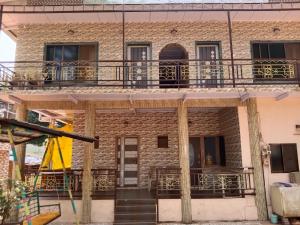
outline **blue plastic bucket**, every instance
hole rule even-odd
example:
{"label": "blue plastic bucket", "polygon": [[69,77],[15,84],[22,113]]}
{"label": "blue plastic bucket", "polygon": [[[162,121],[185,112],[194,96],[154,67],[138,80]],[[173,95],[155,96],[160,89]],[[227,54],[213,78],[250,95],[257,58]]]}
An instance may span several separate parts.
{"label": "blue plastic bucket", "polygon": [[271,223],[274,224],[278,224],[278,216],[276,214],[272,214],[271,217]]}

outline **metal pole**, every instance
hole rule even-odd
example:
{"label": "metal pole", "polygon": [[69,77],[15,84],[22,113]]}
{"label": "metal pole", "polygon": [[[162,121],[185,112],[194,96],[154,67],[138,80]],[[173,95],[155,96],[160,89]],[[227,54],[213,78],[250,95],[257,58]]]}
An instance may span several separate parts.
{"label": "metal pole", "polygon": [[227,11],[228,23],[228,27],[229,39],[230,47],[231,63],[231,67],[232,77],[233,87],[235,87],[235,74],[234,61],[233,48],[232,31],[232,25],[230,11]]}
{"label": "metal pole", "polygon": [[0,5],[0,33],[2,29],[2,24],[3,10],[3,5]]}
{"label": "metal pole", "polygon": [[[123,68],[123,88],[125,85],[125,14],[124,9],[123,7],[122,18],[122,47],[123,51],[122,54],[123,66],[122,64]],[[124,5],[123,6],[124,8]]]}

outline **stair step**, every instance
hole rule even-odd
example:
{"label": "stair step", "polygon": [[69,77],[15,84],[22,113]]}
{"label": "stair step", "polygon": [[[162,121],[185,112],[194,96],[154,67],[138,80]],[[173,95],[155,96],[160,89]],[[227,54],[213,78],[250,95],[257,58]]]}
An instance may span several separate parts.
{"label": "stair step", "polygon": [[137,221],[152,222],[156,221],[156,213],[124,213],[120,214],[115,214],[115,221],[117,222],[126,221],[124,222]]}
{"label": "stair step", "polygon": [[156,222],[114,222],[114,225],[156,225]]}
{"label": "stair step", "polygon": [[156,211],[156,206],[153,204],[149,205],[136,205],[116,206],[115,212],[116,214],[129,213],[138,213],[142,212],[151,213],[155,213]]}
{"label": "stair step", "polygon": [[153,204],[154,205],[156,204],[156,200],[154,199],[117,199],[116,202],[116,206],[133,205],[149,205]]}

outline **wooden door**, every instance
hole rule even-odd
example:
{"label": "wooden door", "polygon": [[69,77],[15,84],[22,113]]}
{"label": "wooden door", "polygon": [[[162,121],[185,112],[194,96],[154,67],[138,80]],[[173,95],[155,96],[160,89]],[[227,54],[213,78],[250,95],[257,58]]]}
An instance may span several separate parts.
{"label": "wooden door", "polygon": [[117,141],[118,143],[118,185],[122,187],[136,187],[138,184],[138,138],[134,137],[119,137]]}

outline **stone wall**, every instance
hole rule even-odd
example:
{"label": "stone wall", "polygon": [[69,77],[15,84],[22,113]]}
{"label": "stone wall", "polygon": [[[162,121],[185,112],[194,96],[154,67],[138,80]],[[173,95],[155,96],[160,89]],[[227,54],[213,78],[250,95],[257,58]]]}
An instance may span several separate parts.
{"label": "stone wall", "polygon": [[9,155],[8,146],[4,144],[0,144],[0,175],[0,180],[2,179],[6,179],[8,178],[9,166]]}
{"label": "stone wall", "polygon": [[[110,114],[102,113],[98,113],[96,117],[96,136],[100,136],[100,143],[99,148],[94,150],[93,164],[93,168],[116,168],[116,138],[119,136],[133,136],[139,138],[139,178],[141,186],[146,186],[147,178],[151,166],[179,166],[178,139],[178,135],[177,116],[175,112],[163,113],[154,112],[136,113],[131,113],[123,113],[119,114],[115,113]],[[221,135],[225,135],[227,165],[231,167],[241,167],[241,152],[239,138],[239,127],[236,109],[232,108],[221,110],[215,110],[199,112],[189,112],[188,116],[189,124],[189,136],[207,136],[211,135],[216,136]],[[82,168],[83,162],[84,146],[84,142],[75,141],[73,149],[73,168]],[[74,132],[83,134],[84,130],[84,114],[77,114],[74,119]],[[169,141],[169,148],[157,148],[157,136],[168,135]],[[232,120],[230,114],[234,116]]]}
{"label": "stone wall", "polygon": [[82,0],[27,0],[27,5],[74,5],[83,4],[84,1]]}
{"label": "stone wall", "polygon": [[226,157],[226,166],[231,167],[238,168],[242,167],[241,143],[240,137],[239,120],[237,110],[237,108],[225,108],[227,109],[223,109],[219,112],[220,126],[220,131],[224,136],[225,141]]}
{"label": "stone wall", "polygon": [[[122,23],[82,23],[78,24],[72,23],[66,24],[62,24],[32,25],[19,26],[17,33],[18,37],[17,41],[16,60],[43,60],[44,50],[45,43],[66,42],[96,42],[99,44],[98,55],[99,60],[122,60]],[[151,44],[151,55],[153,60],[158,60],[160,52],[162,48],[171,43],[177,43],[183,46],[186,50],[190,59],[196,59],[196,53],[195,48],[196,42],[203,41],[220,41],[222,59],[230,59],[230,48],[228,38],[228,28],[226,22],[200,21],[198,22],[174,22],[130,23],[125,23],[125,41],[131,43],[147,43]],[[300,34],[300,22],[259,22],[234,22],[232,27],[233,31],[232,35],[233,39],[234,57],[238,59],[247,58],[251,58],[251,41],[278,40],[299,40]],[[276,34],[272,31],[274,27],[280,28],[280,32]],[[174,36],[170,32],[173,28],[179,32]],[[72,35],[68,33],[70,29],[76,32]]]}
{"label": "stone wall", "polygon": [[[175,112],[165,113],[148,113],[135,113],[110,114],[98,113],[96,119],[96,136],[100,136],[100,144],[99,149],[95,149],[94,156],[93,168],[99,168],[103,167],[112,168],[116,168],[116,138],[123,135],[128,136],[135,136],[139,138],[139,178],[141,186],[146,186],[147,178],[151,166],[179,166],[178,139],[177,116]],[[189,113],[190,129],[190,135],[219,135],[219,121],[218,112],[204,112],[202,113]],[[73,149],[73,168],[82,168],[83,162],[82,162],[84,151],[84,143],[75,141]],[[75,116],[74,127],[74,132],[79,133],[83,133],[84,129],[84,114],[80,114]],[[157,135],[168,135],[169,139],[169,148],[157,148]]]}

